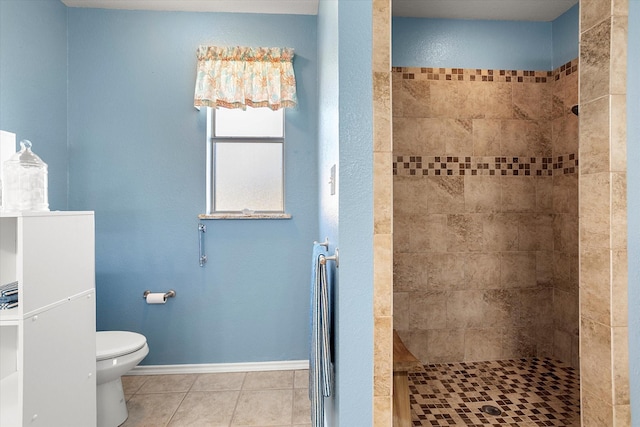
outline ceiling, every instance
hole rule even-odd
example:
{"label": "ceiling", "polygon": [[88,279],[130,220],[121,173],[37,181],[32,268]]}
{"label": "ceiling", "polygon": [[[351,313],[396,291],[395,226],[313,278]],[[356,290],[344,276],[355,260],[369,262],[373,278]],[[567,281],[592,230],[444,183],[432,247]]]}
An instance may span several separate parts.
{"label": "ceiling", "polygon": [[[579,1],[577,0],[393,0],[393,16],[431,18],[498,20],[552,21]],[[318,11],[318,0],[61,0],[68,7],[84,7],[118,9],[182,11],[220,12],[292,14],[316,15]]]}

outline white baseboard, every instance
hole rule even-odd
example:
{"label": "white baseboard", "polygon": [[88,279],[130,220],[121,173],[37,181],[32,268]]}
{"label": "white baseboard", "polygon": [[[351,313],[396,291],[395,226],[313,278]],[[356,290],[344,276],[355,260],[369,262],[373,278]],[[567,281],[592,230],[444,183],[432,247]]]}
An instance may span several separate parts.
{"label": "white baseboard", "polygon": [[132,370],[126,375],[150,375],[175,374],[222,373],[285,370],[300,370],[309,369],[309,360],[297,360],[295,361],[248,362],[246,363],[225,363],[203,364],[158,365],[139,365]]}

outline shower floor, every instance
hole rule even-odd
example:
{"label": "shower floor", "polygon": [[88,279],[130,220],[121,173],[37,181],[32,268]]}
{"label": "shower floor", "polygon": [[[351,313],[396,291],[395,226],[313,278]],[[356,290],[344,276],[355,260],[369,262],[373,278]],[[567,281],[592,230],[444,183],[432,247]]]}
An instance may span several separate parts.
{"label": "shower floor", "polygon": [[[527,359],[423,365],[423,370],[409,373],[409,381],[413,426],[513,426],[522,427],[545,426],[580,426],[579,377],[574,369],[554,360],[533,358]],[[489,415],[480,409],[485,405],[491,405],[501,410],[501,415]]]}

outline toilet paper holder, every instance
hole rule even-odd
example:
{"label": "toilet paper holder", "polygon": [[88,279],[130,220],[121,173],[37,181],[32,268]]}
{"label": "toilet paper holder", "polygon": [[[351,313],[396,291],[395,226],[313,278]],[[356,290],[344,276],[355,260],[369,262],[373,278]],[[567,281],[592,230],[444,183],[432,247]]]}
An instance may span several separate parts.
{"label": "toilet paper holder", "polygon": [[[175,297],[176,296],[176,292],[173,290],[168,290],[164,295],[164,299],[166,302],[167,298]],[[145,290],[142,297],[146,299],[147,297],[151,292],[150,290]]]}

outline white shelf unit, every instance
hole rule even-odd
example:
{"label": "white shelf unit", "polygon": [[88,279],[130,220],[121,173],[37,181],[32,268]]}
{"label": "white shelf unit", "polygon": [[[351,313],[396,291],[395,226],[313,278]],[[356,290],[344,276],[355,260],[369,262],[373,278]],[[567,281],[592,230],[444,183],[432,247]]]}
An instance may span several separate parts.
{"label": "white shelf unit", "polygon": [[95,266],[94,212],[56,212],[0,212],[0,285],[18,280],[19,307],[0,311],[0,427],[47,426],[92,427],[96,425]]}

